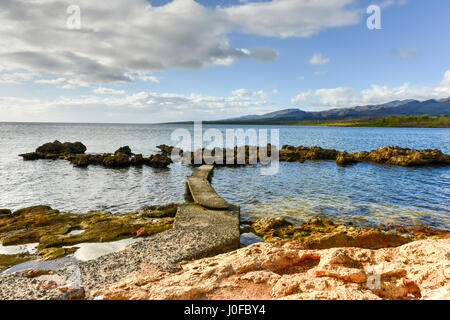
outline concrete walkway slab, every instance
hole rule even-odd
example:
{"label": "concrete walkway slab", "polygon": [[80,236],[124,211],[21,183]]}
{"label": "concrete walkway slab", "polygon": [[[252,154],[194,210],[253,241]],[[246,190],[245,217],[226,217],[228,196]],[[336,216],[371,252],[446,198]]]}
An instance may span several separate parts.
{"label": "concrete walkway slab", "polygon": [[223,198],[219,196],[209,182],[212,175],[213,165],[202,165],[194,171],[194,173],[189,177],[187,177],[187,186],[186,190],[195,203],[204,207],[212,209],[226,209],[230,206]]}

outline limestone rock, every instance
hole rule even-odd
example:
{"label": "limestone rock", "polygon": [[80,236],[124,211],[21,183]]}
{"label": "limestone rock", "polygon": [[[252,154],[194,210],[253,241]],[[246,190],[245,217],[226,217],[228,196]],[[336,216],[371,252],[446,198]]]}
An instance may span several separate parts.
{"label": "limestone rock", "polygon": [[450,239],[415,241],[396,248],[386,248],[375,250],[356,248],[336,248],[320,250],[311,250],[297,249],[302,246],[295,242],[279,243],[259,243],[231,252],[208,258],[188,262],[182,265],[182,270],[176,273],[165,273],[148,264],[143,264],[141,270],[131,273],[120,282],[102,289],[92,292],[93,296],[101,296],[105,299],[218,299],[334,299],[357,300],[402,299],[449,299],[450,279]]}

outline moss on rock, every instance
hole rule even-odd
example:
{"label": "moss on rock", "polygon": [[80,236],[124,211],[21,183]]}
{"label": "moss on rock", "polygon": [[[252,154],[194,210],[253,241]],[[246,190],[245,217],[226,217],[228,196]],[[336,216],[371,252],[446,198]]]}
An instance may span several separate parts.
{"label": "moss on rock", "polygon": [[[170,205],[145,207],[138,212],[115,214],[104,211],[91,211],[85,214],[69,213],[63,213],[46,206],[35,206],[19,210],[7,215],[0,216],[0,240],[4,246],[32,243],[38,243],[37,252],[39,258],[52,259],[74,252],[78,248],[61,248],[65,246],[70,246],[86,242],[105,242],[114,241],[135,236],[142,227],[146,232],[141,234],[149,235],[172,228],[175,214],[177,210],[177,204],[168,204]],[[71,233],[75,230],[83,230],[79,233]]]}

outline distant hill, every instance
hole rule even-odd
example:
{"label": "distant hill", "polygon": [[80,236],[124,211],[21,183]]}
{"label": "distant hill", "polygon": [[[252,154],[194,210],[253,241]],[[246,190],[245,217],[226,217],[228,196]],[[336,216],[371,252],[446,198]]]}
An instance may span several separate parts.
{"label": "distant hill", "polygon": [[407,115],[450,116],[450,98],[439,100],[430,99],[425,101],[411,100],[398,100],[389,102],[384,104],[376,105],[359,106],[350,108],[339,108],[317,112],[309,112],[298,109],[286,109],[261,115],[250,115],[217,121],[220,122],[254,122],[287,121],[310,120],[320,120],[337,119],[354,118],[373,117],[377,118],[396,115],[400,116]]}

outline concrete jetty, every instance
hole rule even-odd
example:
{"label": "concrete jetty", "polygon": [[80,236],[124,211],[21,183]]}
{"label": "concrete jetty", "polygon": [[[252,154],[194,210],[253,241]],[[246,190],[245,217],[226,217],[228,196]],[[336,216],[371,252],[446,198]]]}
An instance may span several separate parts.
{"label": "concrete jetty", "polygon": [[218,195],[210,183],[212,177],[213,167],[212,165],[202,165],[194,171],[194,172],[191,176],[187,177],[186,188],[186,199],[192,199],[194,202],[203,207],[213,209],[226,209],[230,206],[223,198]]}
{"label": "concrete jetty", "polygon": [[[241,207],[229,204],[217,194],[210,184],[214,167],[209,165],[202,165],[196,169],[187,180],[187,188],[195,202],[179,205],[176,215],[174,225],[172,229],[152,235],[139,242],[132,244],[128,249],[121,252],[112,253],[80,264],[82,276],[86,284],[98,283],[102,285],[119,281],[125,275],[132,271],[139,271],[142,263],[149,263],[155,265],[159,270],[173,272],[179,270],[179,262],[211,256],[231,251],[240,247],[239,217]],[[114,270],[114,272],[105,272],[105,270]]]}

